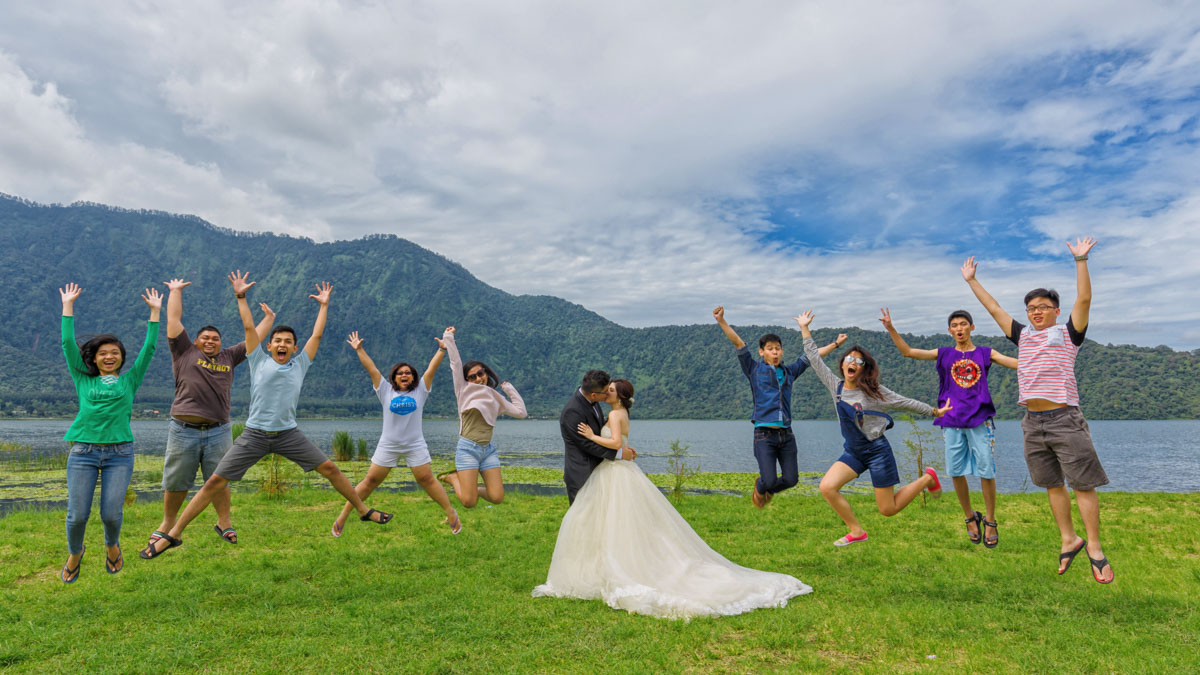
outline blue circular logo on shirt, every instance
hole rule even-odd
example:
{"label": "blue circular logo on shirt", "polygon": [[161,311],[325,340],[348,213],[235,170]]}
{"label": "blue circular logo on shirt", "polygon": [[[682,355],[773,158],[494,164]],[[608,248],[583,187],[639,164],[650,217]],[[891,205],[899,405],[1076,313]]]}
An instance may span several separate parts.
{"label": "blue circular logo on shirt", "polygon": [[399,415],[407,415],[413,412],[417,409],[417,403],[413,397],[405,395],[393,397],[390,403],[389,408],[392,413]]}

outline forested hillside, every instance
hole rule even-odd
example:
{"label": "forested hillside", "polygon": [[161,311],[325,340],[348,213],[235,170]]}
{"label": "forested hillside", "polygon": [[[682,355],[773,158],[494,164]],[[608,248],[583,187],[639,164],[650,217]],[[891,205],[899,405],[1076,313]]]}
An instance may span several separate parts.
{"label": "forested hillside", "polygon": [[[324,342],[308,376],[301,402],[302,414],[328,416],[378,414],[368,380],[344,337],[356,329],[381,369],[402,358],[423,367],[435,349],[434,339],[446,325],[456,325],[464,358],[484,360],[522,392],[532,416],[554,416],[587,368],[599,367],[632,380],[637,388],[635,416],[658,418],[748,418],[752,401],[729,343],[709,316],[696,316],[697,325],[634,329],[621,327],[580,306],[551,296],[515,296],[484,284],[454,262],[394,235],[325,243],[278,235],[241,233],[212,226],[197,218],[84,204],[50,207],[0,196],[0,414],[73,414],[76,403],[59,344],[59,287],[72,280],[85,288],[75,308],[78,334],[116,332],[133,357],[142,342],[148,310],[138,296],[143,288],[178,276],[194,282],[184,293],[184,326],[193,331],[207,322],[220,326],[229,344],[241,338],[227,272],[246,269],[258,283],[249,293],[252,307],[264,301],[305,340],[318,308],[308,297],[316,281],[328,280],[335,285]],[[1200,416],[1200,353],[1177,352],[1165,347],[1105,346],[1089,341],[1079,356],[1079,380],[1086,414],[1092,419],[1193,418]],[[937,386],[933,364],[900,358],[884,332],[848,329],[849,336],[880,358],[886,386],[904,394],[932,402]],[[165,331],[134,408],[167,410],[173,393]],[[829,417],[833,406],[814,376],[805,375],[794,394],[794,414],[799,419]],[[992,391],[1002,417],[1017,416],[1015,372],[993,368]],[[427,410],[436,416],[455,414],[448,368],[440,369]],[[800,335],[792,326],[736,326],[749,343],[768,330],[782,334],[788,359],[800,354]],[[249,375],[240,367],[234,390],[234,415],[244,415],[249,395]],[[906,336],[914,347],[930,348],[949,343],[949,336]],[[1005,340],[982,338],[976,341],[1014,355],[1016,348]],[[822,344],[838,331],[827,327],[814,333]]]}

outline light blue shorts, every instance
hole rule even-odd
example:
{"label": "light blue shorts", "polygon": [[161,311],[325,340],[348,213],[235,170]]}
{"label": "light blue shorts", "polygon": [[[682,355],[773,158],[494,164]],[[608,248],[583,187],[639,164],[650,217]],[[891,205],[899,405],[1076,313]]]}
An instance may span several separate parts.
{"label": "light blue shorts", "polygon": [[495,442],[490,442],[486,445],[481,445],[460,436],[456,449],[455,460],[457,470],[476,470],[497,469],[501,467]]}
{"label": "light blue shorts", "polygon": [[944,427],[945,457],[947,473],[952,477],[971,475],[988,479],[995,479],[995,464],[993,451],[995,439],[993,422],[989,419],[983,424],[970,428]]}

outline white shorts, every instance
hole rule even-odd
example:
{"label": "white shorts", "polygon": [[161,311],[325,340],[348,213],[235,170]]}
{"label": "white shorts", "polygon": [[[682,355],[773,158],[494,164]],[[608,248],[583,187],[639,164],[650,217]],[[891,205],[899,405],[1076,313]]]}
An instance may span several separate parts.
{"label": "white shorts", "polygon": [[393,468],[397,466],[401,457],[404,458],[406,466],[410,468],[431,464],[431,456],[425,443],[417,445],[400,446],[381,442],[377,446],[371,459],[372,463],[382,467]]}

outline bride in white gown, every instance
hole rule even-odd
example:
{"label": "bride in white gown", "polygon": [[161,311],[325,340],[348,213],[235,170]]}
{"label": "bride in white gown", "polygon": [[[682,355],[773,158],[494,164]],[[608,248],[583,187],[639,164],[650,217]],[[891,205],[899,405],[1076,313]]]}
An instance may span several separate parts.
{"label": "bride in white gown", "polygon": [[[533,597],[547,596],[602,599],[614,609],[668,618],[738,614],[760,608],[785,606],[789,598],[811,592],[811,588],[792,576],[746,568],[726,560],[702,540],[633,461],[603,461],[590,476],[562,521],[546,583],[533,589]],[[613,380],[607,401],[613,408],[601,438],[581,424],[579,432],[605,447],[622,447],[612,438],[627,440],[633,389],[627,380]]]}

